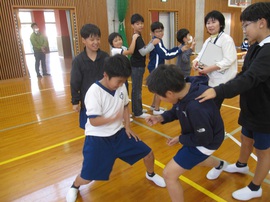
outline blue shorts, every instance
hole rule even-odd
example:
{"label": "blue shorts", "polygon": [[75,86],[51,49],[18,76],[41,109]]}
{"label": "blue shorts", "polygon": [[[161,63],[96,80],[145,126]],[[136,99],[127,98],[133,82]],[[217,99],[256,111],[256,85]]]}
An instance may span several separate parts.
{"label": "blue shorts", "polygon": [[81,108],[80,111],[79,124],[80,128],[85,129],[85,125],[87,121],[86,108]]}
{"label": "blue shorts", "polygon": [[265,150],[269,148],[270,146],[270,135],[269,133],[265,133],[255,132],[247,129],[243,127],[242,126],[242,131],[241,131],[243,135],[254,140],[254,144],[253,146],[257,149],[261,150]]}
{"label": "blue shorts", "polygon": [[114,135],[109,137],[86,136],[84,144],[83,153],[83,157],[84,157],[81,174],[81,177],[86,180],[108,180],[114,164],[115,160],[118,158],[130,164],[131,165],[143,158],[151,152],[151,148],[148,147],[144,142],[140,141],[136,142],[135,138],[129,139],[126,133],[124,127]]}
{"label": "blue shorts", "polygon": [[193,168],[195,166],[201,162],[202,162],[208,158],[209,156],[204,154],[201,152],[195,147],[183,146],[177,153],[173,158],[175,162],[183,168],[189,170]]}

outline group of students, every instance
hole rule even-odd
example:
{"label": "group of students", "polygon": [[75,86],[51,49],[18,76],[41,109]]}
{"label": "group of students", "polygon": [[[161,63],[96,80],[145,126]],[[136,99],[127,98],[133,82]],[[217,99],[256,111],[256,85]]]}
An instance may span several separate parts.
{"label": "group of students", "polygon": [[[151,28],[153,35],[153,40],[146,46],[140,34],[143,28],[143,17],[135,13],[131,18],[131,22],[134,32],[129,50],[124,49],[116,44],[122,36],[115,34],[110,36],[109,40],[116,54],[110,57],[107,53],[99,49],[101,32],[98,27],[92,24],[87,24],[82,27],[81,34],[85,48],[73,61],[71,75],[71,89],[73,109],[80,112],[80,126],[85,129],[85,140],[83,150],[84,159],[81,172],[76,178],[68,192],[66,198],[68,202],[75,202],[80,186],[95,180],[108,180],[116,157],[132,165],[143,158],[146,169],[146,178],[160,187],[167,187],[171,200],[175,202],[184,201],[183,189],[178,179],[180,175],[196,166],[207,166],[212,168],[205,176],[210,180],[217,179],[222,171],[244,173],[250,171],[246,164],[254,146],[258,157],[258,161],[254,177],[248,186],[233,192],[232,197],[243,201],[262,196],[262,190],[261,185],[270,168],[270,124],[269,120],[270,114],[269,102],[270,84],[269,58],[270,48],[270,3],[259,2],[251,5],[242,12],[240,19],[244,33],[250,40],[255,42],[249,49],[244,62],[242,71],[234,78],[233,73],[227,73],[230,67],[229,62],[234,63],[233,58],[227,58],[212,66],[199,68],[199,55],[193,62],[193,68],[203,74],[195,77],[186,76],[176,65],[165,65],[166,51],[159,65],[155,66],[149,63],[151,72],[146,81],[149,91],[154,93],[156,99],[174,104],[172,108],[159,114],[144,115],[141,105],[141,89],[143,76],[145,69],[145,55],[153,50],[158,52],[163,50],[162,36],[163,24],[154,22]],[[135,116],[145,118],[147,124],[151,126],[158,123],[164,124],[178,119],[182,129],[180,136],[169,139],[166,143],[170,146],[180,142],[183,146],[166,166],[163,172],[163,178],[154,172],[154,154],[150,147],[146,145],[130,127],[130,119],[128,90],[125,84],[131,75],[132,81],[132,110]],[[215,159],[211,156],[221,145],[224,139],[224,126],[219,109],[223,99],[233,97],[240,94],[240,110],[239,123],[242,127],[242,143],[240,155],[237,163],[228,165],[227,161]],[[226,42],[225,49],[229,49],[232,45],[226,41],[232,40],[223,31],[225,22],[218,11],[212,11],[205,18],[205,25],[210,35],[209,41],[215,42],[221,46]],[[211,81],[216,81],[215,75],[210,75],[211,72],[229,76],[228,80],[210,85]],[[177,53],[187,52],[190,47],[182,45],[169,51]],[[132,53],[130,61],[125,55]],[[220,102],[214,101],[216,96]]]}

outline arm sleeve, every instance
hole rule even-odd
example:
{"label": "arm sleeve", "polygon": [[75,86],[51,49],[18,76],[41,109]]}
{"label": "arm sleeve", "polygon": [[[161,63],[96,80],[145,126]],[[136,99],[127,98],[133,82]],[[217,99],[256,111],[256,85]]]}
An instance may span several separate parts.
{"label": "arm sleeve", "polygon": [[222,84],[214,88],[217,94],[218,99],[219,98],[231,98],[235,96],[245,92],[251,89],[252,88],[256,87],[260,84],[266,82],[267,78],[268,80],[270,76],[269,66],[270,68],[269,52],[268,54],[269,47],[267,50],[263,50],[259,51],[259,52],[254,60],[250,65],[248,69],[244,72],[243,72],[233,79],[229,81],[225,84]]}
{"label": "arm sleeve", "polygon": [[140,49],[139,48],[139,53],[143,56],[144,56],[150,52],[156,47],[150,42],[148,45]]}
{"label": "arm sleeve", "polygon": [[74,105],[79,104],[81,97],[81,91],[80,93],[82,82],[83,76],[81,71],[79,67],[80,67],[79,62],[76,58],[75,58],[72,63],[72,67],[70,80],[71,98],[71,103]]}
{"label": "arm sleeve", "polygon": [[223,54],[223,59],[220,61],[216,62],[216,65],[221,69],[217,71],[223,71],[231,67],[233,63],[237,60],[237,54],[235,46],[233,39],[230,36],[226,36],[222,41],[221,46]]}
{"label": "arm sleeve", "polygon": [[159,42],[156,46],[155,44],[155,49],[158,54],[160,58],[166,59],[170,59],[174,58],[181,53],[182,53],[182,50],[178,48],[180,47],[175,47],[171,49],[169,49],[169,50],[165,48],[162,42]]}

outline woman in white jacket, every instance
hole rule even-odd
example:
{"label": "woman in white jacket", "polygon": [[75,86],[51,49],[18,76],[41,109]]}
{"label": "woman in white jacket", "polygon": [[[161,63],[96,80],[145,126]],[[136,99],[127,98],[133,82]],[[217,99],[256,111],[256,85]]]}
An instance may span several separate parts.
{"label": "woman in white jacket", "polygon": [[[225,23],[225,19],[222,13],[218,11],[214,10],[206,15],[204,20],[206,29],[210,36],[204,43],[202,48],[198,55],[192,62],[192,66],[195,71],[199,71],[200,74],[208,75],[209,81],[208,86],[214,87],[222,83],[225,83],[235,77],[237,73],[237,54],[234,41],[233,41],[232,37],[225,33],[224,34]],[[222,51],[223,58],[219,61],[214,64],[207,66],[203,65],[199,62],[206,47],[208,43],[213,43],[218,46],[221,47]],[[221,100],[215,100],[216,104],[220,109],[223,99]]]}

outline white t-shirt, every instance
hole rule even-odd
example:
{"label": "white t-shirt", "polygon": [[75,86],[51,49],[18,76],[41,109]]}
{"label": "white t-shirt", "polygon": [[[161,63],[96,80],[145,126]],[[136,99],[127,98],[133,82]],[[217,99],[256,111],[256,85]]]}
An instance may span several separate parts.
{"label": "white t-shirt", "polygon": [[123,46],[121,47],[123,48],[114,48],[114,46],[111,50],[111,56],[113,56],[117,54],[122,54],[124,50],[127,50],[127,47]]}
{"label": "white t-shirt", "polygon": [[86,114],[88,118],[85,127],[85,135],[104,137],[108,137],[113,135],[123,127],[123,116],[117,120],[100,126],[92,126],[90,123],[89,118],[92,117],[102,116],[107,117],[115,116],[119,111],[123,114],[124,112],[124,108],[129,102],[127,90],[125,85],[123,85],[116,90],[115,91],[111,91],[105,87],[99,82],[96,82],[89,88],[86,94],[85,99]]}

